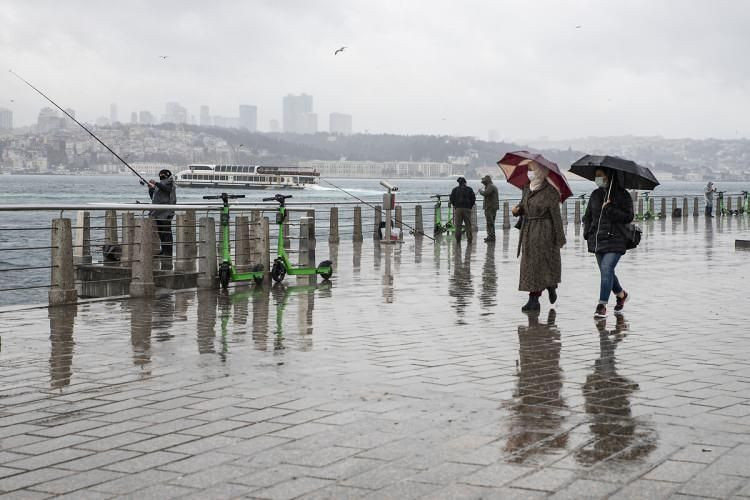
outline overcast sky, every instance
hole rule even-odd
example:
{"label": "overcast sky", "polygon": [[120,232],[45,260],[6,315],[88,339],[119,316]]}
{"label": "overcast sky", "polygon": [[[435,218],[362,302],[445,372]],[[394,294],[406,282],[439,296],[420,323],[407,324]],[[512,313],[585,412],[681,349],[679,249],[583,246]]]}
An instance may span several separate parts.
{"label": "overcast sky", "polygon": [[[629,0],[407,1],[261,0],[163,1],[0,0],[0,107],[12,108],[16,126],[33,123],[45,101],[5,70],[13,69],[88,122],[109,114],[109,103],[117,103],[120,121],[129,121],[130,112],[147,109],[160,118],[166,101],[178,101],[197,117],[201,103],[210,105],[212,115],[237,116],[237,104],[257,104],[260,130],[267,130],[270,119],[282,120],[282,97],[288,93],[311,93],[321,130],[327,130],[329,112],[352,113],[355,131],[471,135],[486,139],[492,128],[504,139],[547,137],[554,138],[633,134],[672,137],[750,137],[750,2],[743,0]],[[334,49],[346,44],[346,52],[333,56]]]}

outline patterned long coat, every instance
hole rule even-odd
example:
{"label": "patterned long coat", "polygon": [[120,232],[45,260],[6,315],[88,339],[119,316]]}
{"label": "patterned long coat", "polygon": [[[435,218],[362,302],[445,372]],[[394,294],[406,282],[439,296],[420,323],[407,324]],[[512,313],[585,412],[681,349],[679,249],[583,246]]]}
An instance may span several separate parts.
{"label": "patterned long coat", "polygon": [[561,263],[560,248],[565,245],[566,239],[560,212],[560,194],[546,181],[538,191],[531,191],[528,185],[524,186],[522,200],[520,204],[524,220],[519,241],[518,252],[521,256],[520,268],[519,291],[541,291],[549,287],[555,287],[561,280]]}

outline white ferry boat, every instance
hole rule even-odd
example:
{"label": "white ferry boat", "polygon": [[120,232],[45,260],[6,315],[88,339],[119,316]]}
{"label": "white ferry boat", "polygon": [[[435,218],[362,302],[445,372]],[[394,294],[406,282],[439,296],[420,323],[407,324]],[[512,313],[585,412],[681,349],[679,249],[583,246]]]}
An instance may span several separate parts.
{"label": "white ferry boat", "polygon": [[231,165],[219,165],[195,164],[175,174],[175,181],[179,187],[192,187],[203,188],[207,187],[265,189],[273,188],[296,189],[302,189],[309,186],[319,184],[319,172],[310,167],[298,167]]}

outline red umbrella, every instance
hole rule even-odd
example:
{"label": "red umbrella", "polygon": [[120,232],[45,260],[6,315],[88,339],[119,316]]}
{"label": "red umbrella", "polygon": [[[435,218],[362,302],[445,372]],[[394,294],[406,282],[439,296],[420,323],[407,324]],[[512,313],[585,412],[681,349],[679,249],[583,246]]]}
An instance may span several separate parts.
{"label": "red umbrella", "polygon": [[532,162],[547,169],[549,172],[547,179],[560,195],[560,201],[563,201],[572,195],[572,191],[565,176],[560,170],[557,164],[548,160],[541,155],[528,152],[529,151],[517,151],[507,153],[497,163],[505,175],[507,182],[521,189],[529,182],[527,175],[528,165]]}

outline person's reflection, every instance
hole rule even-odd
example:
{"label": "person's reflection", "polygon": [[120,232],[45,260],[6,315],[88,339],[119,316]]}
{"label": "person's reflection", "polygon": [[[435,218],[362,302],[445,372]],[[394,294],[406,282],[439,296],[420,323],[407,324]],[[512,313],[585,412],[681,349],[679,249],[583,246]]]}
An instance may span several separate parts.
{"label": "person's reflection", "polygon": [[453,272],[449,280],[449,295],[455,299],[456,324],[461,325],[467,324],[464,318],[466,309],[474,292],[472,284],[471,269],[471,245],[467,245],[463,259],[460,246],[456,246],[453,261]]}
{"label": "person's reflection", "polygon": [[257,293],[253,295],[252,300],[253,309],[252,320],[252,337],[255,349],[264,351],[268,349],[267,341],[268,339],[270,302],[271,287],[268,286],[258,287]]}
{"label": "person's reflection", "polygon": [[201,354],[214,353],[215,327],[217,315],[217,306],[218,292],[214,290],[202,290],[198,290],[197,317],[197,336],[198,352]]}
{"label": "person's reflection", "polygon": [[589,426],[596,439],[592,445],[578,449],[575,454],[576,460],[584,464],[592,464],[618,453],[618,459],[633,460],[645,456],[656,448],[656,433],[653,427],[632,416],[630,397],[639,387],[637,383],[617,373],[615,351],[617,345],[627,335],[627,325],[623,316],[618,314],[614,330],[610,331],[606,330],[606,319],[597,321],[596,325],[600,338],[600,357],[595,361],[593,373],[587,376],[583,389],[585,409],[590,421]]}
{"label": "person's reflection", "polygon": [[70,384],[72,373],[72,365],[74,346],[73,334],[74,330],[74,320],[77,314],[77,304],[48,308],[48,315],[50,323],[50,384],[52,389],[62,389]]}
{"label": "person's reflection", "polygon": [[479,297],[480,305],[483,310],[482,315],[484,316],[492,314],[491,308],[496,305],[497,281],[497,273],[495,263],[495,241],[489,241],[486,247],[486,254],[482,272],[482,285]]}
{"label": "person's reflection", "polygon": [[139,299],[132,299],[129,301],[131,317],[131,341],[133,360],[134,365],[142,369],[144,375],[149,375],[148,365],[151,363],[151,339],[154,309],[154,305],[151,298],[143,298]]}
{"label": "person's reflection", "polygon": [[518,377],[517,389],[511,406],[512,414],[509,436],[504,449],[514,454],[514,461],[524,462],[536,454],[545,454],[555,449],[563,449],[567,446],[568,434],[560,431],[565,418],[563,411],[566,406],[561,394],[562,386],[562,370],[560,366],[561,343],[559,330],[555,324],[556,314],[555,309],[550,309],[546,323],[540,323],[538,311],[528,315],[528,325],[518,326],[519,348]]}
{"label": "person's reflection", "polygon": [[704,230],[705,240],[705,254],[706,260],[711,260],[713,253],[713,246],[714,234],[713,219],[706,217],[705,220],[705,226]]}

